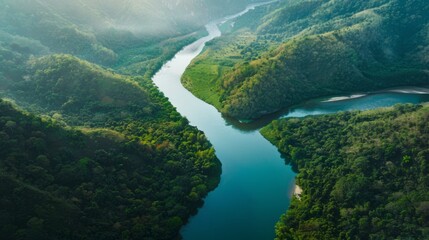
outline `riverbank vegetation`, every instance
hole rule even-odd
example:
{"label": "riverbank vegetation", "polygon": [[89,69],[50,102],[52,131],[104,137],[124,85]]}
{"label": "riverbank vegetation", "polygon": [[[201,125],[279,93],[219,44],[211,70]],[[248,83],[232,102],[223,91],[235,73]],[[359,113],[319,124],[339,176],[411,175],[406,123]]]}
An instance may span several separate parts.
{"label": "riverbank vegetation", "polygon": [[397,105],[392,108],[367,111],[347,112],[300,119],[296,118],[277,120],[261,130],[262,134],[280,149],[286,160],[298,171],[297,182],[303,189],[300,199],[294,198],[289,209],[276,226],[276,239],[427,239],[429,235],[429,180],[428,176],[429,142],[429,105]]}
{"label": "riverbank vegetation", "polygon": [[[228,28],[224,37],[208,45],[205,52],[191,64],[183,78],[184,84],[197,96],[214,105],[223,113],[239,119],[252,119],[281,109],[304,100],[323,96],[348,93],[355,91],[370,91],[383,88],[405,85],[429,85],[427,50],[424,46],[428,44],[427,32],[429,28],[428,6],[424,0],[380,0],[367,2],[335,1],[312,1],[298,0],[279,2],[271,6],[263,7],[232,23],[236,27]],[[217,74],[209,74],[205,77],[205,66],[220,65]],[[239,41],[249,35],[253,37],[245,41]]]}

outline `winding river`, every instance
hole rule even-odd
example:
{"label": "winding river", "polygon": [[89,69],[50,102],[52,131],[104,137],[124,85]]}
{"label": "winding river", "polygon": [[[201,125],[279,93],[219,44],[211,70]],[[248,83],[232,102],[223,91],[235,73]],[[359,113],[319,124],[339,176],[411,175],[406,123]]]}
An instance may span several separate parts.
{"label": "winding river", "polygon": [[238,239],[255,240],[274,239],[274,227],[279,218],[288,208],[293,191],[295,174],[290,167],[285,164],[276,147],[272,145],[259,133],[258,129],[275,118],[284,117],[299,117],[357,109],[368,109],[385,106],[390,106],[397,103],[416,103],[429,101],[429,89],[419,88],[410,88],[394,89],[382,92],[324,99],[318,99],[304,103],[292,108],[287,112],[269,116],[251,124],[246,124],[225,118],[212,106],[195,97],[182,86],[180,80],[183,73],[192,60],[203,50],[205,43],[221,35],[218,25],[242,15],[259,5],[254,3],[240,13],[209,23],[206,27],[209,35],[198,40],[177,53],[173,59],[166,63],[153,78],[154,82],[164,94],[183,116],[187,117],[191,124],[203,131],[216,150],[216,154],[222,163],[222,173],[220,185],[206,197],[204,205],[182,230],[181,233],[185,240],[234,240]]}

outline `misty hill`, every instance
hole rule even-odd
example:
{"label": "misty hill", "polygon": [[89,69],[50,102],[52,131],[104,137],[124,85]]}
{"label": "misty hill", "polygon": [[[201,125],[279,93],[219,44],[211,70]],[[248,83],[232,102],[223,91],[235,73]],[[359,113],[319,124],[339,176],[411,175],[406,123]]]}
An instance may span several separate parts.
{"label": "misty hill", "polygon": [[[79,0],[75,1],[55,0],[38,0],[34,1],[24,0],[2,0],[4,7],[2,13],[4,19],[17,20],[21,20],[19,15],[25,14],[28,20],[40,20],[33,23],[35,25],[40,22],[44,21],[55,20],[61,24],[71,23],[80,26],[85,26],[90,27],[94,30],[101,31],[111,28],[121,30],[129,31],[138,35],[143,35],[154,34],[158,35],[169,34],[176,34],[190,27],[200,27],[205,23],[216,17],[231,13],[243,8],[248,3],[253,1],[249,0],[234,1],[228,0],[219,1],[207,0],[200,1],[194,0],[168,1],[164,0],[159,1],[153,0],[129,0],[125,1],[107,0]],[[18,24],[18,22],[10,22],[9,25]]]}
{"label": "misty hill", "polygon": [[[183,78],[184,84],[199,97],[213,104],[225,114],[242,119],[256,118],[310,98],[356,91],[367,91],[394,86],[429,84],[427,49],[429,25],[428,5],[422,0],[413,0],[339,1],[309,1],[297,0],[278,3],[276,8],[268,7],[253,12],[235,22],[235,29],[225,37],[213,42],[202,56],[196,59]],[[210,72],[205,78],[204,71]]]}
{"label": "misty hill", "polygon": [[105,65],[113,65],[118,59],[117,44],[111,44],[119,41],[121,45],[133,45],[137,42],[147,45],[151,43],[151,39],[163,39],[187,34],[201,28],[210,20],[229,13],[237,11],[245,6],[250,0],[233,1],[229,0],[217,1],[208,0],[202,1],[192,0],[176,1],[134,0],[122,1],[80,0],[76,1],[54,0],[0,0],[0,41],[10,43],[7,39],[14,38],[22,38],[26,40],[39,42],[53,53],[66,53],[76,55],[82,58]]}

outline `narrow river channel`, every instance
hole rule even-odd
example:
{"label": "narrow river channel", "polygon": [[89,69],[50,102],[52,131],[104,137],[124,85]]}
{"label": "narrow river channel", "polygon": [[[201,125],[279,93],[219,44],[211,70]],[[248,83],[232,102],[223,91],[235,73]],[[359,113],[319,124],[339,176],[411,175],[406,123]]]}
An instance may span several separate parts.
{"label": "narrow river channel", "polygon": [[203,49],[207,42],[221,35],[218,25],[226,21],[239,16],[258,6],[251,5],[238,14],[215,21],[206,26],[209,35],[198,40],[177,53],[173,59],[166,63],[153,78],[154,82],[180,113],[188,119],[192,125],[203,131],[216,150],[216,154],[222,163],[222,173],[220,185],[206,197],[204,205],[183,229],[181,233],[185,240],[263,240],[274,239],[274,227],[279,218],[288,208],[294,186],[295,173],[284,162],[276,148],[271,145],[257,130],[274,118],[283,117],[299,117],[357,109],[367,109],[407,102],[414,103],[429,101],[429,90],[420,88],[398,89],[364,95],[313,100],[294,107],[288,112],[267,118],[252,124],[244,124],[225,118],[212,106],[195,97],[182,86],[180,80],[186,68],[190,63]]}

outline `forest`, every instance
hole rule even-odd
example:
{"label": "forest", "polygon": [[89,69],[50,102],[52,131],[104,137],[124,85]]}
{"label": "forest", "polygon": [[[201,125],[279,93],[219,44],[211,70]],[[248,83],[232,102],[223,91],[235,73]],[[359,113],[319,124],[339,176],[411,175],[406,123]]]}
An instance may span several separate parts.
{"label": "forest", "polygon": [[291,164],[298,173],[295,181],[303,190],[300,198],[294,197],[288,210],[276,226],[277,239],[427,239],[429,235],[429,168],[428,164],[429,154],[429,105],[396,105],[392,108],[341,113],[314,117],[282,119],[274,121],[261,130],[262,134],[279,148],[287,163]]}
{"label": "forest", "polygon": [[220,165],[210,145],[202,133],[187,125],[186,121],[172,122],[162,128],[152,125],[158,132],[150,135],[151,139],[149,142],[144,133],[150,125],[140,122],[130,122],[130,133],[104,129],[87,129],[65,128],[51,118],[42,118],[18,110],[9,103],[0,101],[0,143],[2,147],[0,152],[1,202],[0,218],[2,238],[9,239],[172,239],[177,237],[179,228],[201,204],[201,198],[217,185]]}
{"label": "forest", "polygon": [[[395,86],[414,85],[429,85],[427,52],[429,19],[426,13],[429,9],[425,1],[415,0],[338,1],[316,1],[296,0],[284,1],[258,9],[234,22],[234,28],[226,28],[225,36],[210,44],[202,55],[192,62],[182,80],[186,87],[201,99],[215,106],[225,115],[244,120],[251,120],[280,110],[308,99],[332,95],[345,94],[358,91],[372,91]],[[203,76],[207,69],[211,69],[211,73]]]}
{"label": "forest", "polygon": [[[41,239],[91,239],[95,238],[118,239],[120,235],[126,239],[170,239],[178,237],[179,229],[202,203],[202,198],[218,184],[221,170],[213,149],[202,132],[188,125],[188,121],[179,115],[170,103],[153,85],[151,81],[143,77],[127,77],[69,55],[51,55],[32,59],[23,65],[10,64],[4,73],[8,81],[3,81],[4,95],[24,109],[40,116],[26,115],[2,102],[2,126],[6,132],[2,137],[3,154],[0,158],[4,173],[16,187],[9,189],[10,191],[23,185],[38,192],[43,190],[43,200],[48,196],[83,212],[73,219],[85,218],[89,221],[70,235],[60,237],[59,233],[74,231],[73,225],[64,225],[63,231],[54,232],[50,223],[39,227]],[[34,218],[39,222],[52,221],[55,211],[40,215],[37,211],[39,204],[50,205],[41,199],[39,203],[18,202],[4,214],[4,226],[10,227],[10,239],[21,239],[21,234],[33,235],[27,227],[29,221]],[[18,208],[22,210],[20,218],[8,225]],[[18,196],[4,195],[5,204]],[[13,60],[19,62],[22,56],[17,53]],[[38,158],[46,162],[46,166],[37,164]],[[86,197],[83,192],[93,192]],[[110,217],[106,219],[106,211]],[[95,177],[97,170],[100,175]]]}

